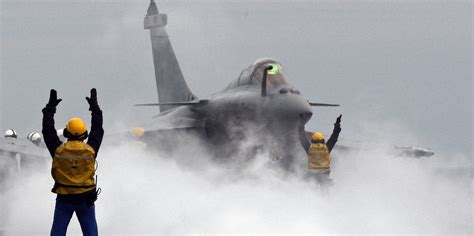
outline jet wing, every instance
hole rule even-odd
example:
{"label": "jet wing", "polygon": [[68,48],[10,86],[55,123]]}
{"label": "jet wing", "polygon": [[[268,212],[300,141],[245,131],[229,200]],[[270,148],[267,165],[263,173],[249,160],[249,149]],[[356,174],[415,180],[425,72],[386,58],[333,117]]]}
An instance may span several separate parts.
{"label": "jet wing", "polygon": [[314,106],[325,107],[333,107],[340,106],[339,104],[335,104],[321,103],[309,102],[310,106]]}
{"label": "jet wing", "polygon": [[207,99],[203,99],[201,100],[195,100],[187,102],[177,102],[159,103],[155,103],[139,104],[135,104],[135,106],[160,106],[164,105],[175,106],[190,106],[203,105],[208,103],[208,101]]}
{"label": "jet wing", "polygon": [[187,138],[195,135],[191,140],[203,141],[207,140],[205,130],[205,120],[194,110],[192,106],[179,106],[165,111],[154,117],[151,122],[143,127],[144,133],[136,138],[130,132],[127,140],[136,140],[145,144],[148,149],[156,149],[165,152],[172,152],[176,146],[181,144],[186,143]]}
{"label": "jet wing", "polygon": [[[132,128],[134,129],[108,132],[104,138],[104,145],[119,145],[130,142],[139,141],[147,143],[151,146],[162,146],[164,145],[178,134],[189,132],[203,132],[204,130],[205,121],[193,110],[192,106],[179,106],[160,113],[154,117],[149,123],[144,124],[140,127]],[[143,133],[135,137],[134,130],[136,129],[141,129]]]}
{"label": "jet wing", "polygon": [[0,153],[10,153],[15,154],[17,153],[23,156],[31,156],[44,157],[48,156],[48,155],[47,149],[43,145],[37,146],[27,139],[0,139]]}
{"label": "jet wing", "polygon": [[[401,147],[394,144],[394,152],[397,156],[412,157],[416,157],[418,158],[423,157],[429,157],[434,155],[434,152],[427,148],[411,147]],[[344,151],[350,151],[363,149],[368,145],[363,145],[364,143],[360,141],[353,139],[343,138],[339,138],[339,139],[335,146],[334,145],[334,150]],[[313,132],[305,131],[305,136],[308,141],[310,141],[312,136]],[[306,148],[309,148],[309,145],[305,146],[303,142],[303,146]]]}
{"label": "jet wing", "polygon": [[187,106],[181,106],[174,109],[160,114],[154,117],[151,126],[150,124],[151,129],[156,131],[163,130],[181,129],[196,128],[204,128],[205,122],[200,115],[191,108]]}

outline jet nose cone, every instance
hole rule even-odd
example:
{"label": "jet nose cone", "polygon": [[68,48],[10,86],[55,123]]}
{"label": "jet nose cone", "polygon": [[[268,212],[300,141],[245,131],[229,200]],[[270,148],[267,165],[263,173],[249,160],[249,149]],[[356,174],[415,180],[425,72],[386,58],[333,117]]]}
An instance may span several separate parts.
{"label": "jet nose cone", "polygon": [[310,106],[308,102],[302,96],[298,95],[290,95],[286,104],[290,112],[298,115],[302,118],[309,120],[313,114]]}
{"label": "jet nose cone", "polygon": [[299,119],[303,119],[306,123],[310,119],[312,115],[312,111],[310,105],[304,97],[299,94],[291,93],[290,92],[284,93],[279,92],[283,89],[278,89],[277,93],[273,96],[268,97],[268,101],[266,105],[267,111],[268,109],[268,114],[273,115],[284,118]]}

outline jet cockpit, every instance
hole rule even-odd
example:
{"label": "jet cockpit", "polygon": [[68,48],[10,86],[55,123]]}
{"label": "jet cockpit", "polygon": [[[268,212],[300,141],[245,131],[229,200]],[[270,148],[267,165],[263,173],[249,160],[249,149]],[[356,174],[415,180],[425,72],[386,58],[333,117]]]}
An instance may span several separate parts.
{"label": "jet cockpit", "polygon": [[261,87],[264,75],[264,70],[270,66],[273,68],[267,72],[267,88],[271,88],[276,87],[282,85],[287,85],[289,84],[283,69],[280,63],[273,59],[269,58],[260,58],[253,64],[249,66],[240,73],[239,77],[230,84],[226,89],[230,89],[242,86]]}

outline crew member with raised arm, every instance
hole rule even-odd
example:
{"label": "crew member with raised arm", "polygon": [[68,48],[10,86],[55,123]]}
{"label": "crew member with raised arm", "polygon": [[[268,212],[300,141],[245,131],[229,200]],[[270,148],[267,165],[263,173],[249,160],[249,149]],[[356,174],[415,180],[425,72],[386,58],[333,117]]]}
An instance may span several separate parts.
{"label": "crew member with raised arm", "polygon": [[311,141],[311,145],[308,151],[308,167],[310,171],[317,179],[320,183],[325,184],[332,184],[332,180],[329,178],[330,170],[330,153],[338,140],[339,134],[341,131],[341,119],[342,115],[340,115],[335,122],[333,132],[327,142],[325,142],[324,135],[319,132],[315,132],[312,136]]}
{"label": "crew member with raised arm", "polygon": [[84,236],[93,236],[98,235],[98,230],[95,215],[95,202],[98,193],[96,185],[96,179],[95,175],[97,154],[103,138],[104,132],[102,127],[103,121],[102,112],[97,101],[97,93],[94,87],[90,92],[90,97],[86,97],[91,113],[91,130],[89,134],[86,125],[80,118],[73,118],[69,120],[64,131],[64,136],[68,142],[62,143],[58,137],[54,122],[54,116],[57,105],[63,100],[57,98],[57,91],[51,88],[49,101],[43,111],[42,131],[45,143],[52,157],[52,166],[51,173],[55,183],[51,191],[57,195],[53,223],[51,231],[51,236],[62,235],[66,235],[68,225],[73,214],[75,212],[80,224]]}

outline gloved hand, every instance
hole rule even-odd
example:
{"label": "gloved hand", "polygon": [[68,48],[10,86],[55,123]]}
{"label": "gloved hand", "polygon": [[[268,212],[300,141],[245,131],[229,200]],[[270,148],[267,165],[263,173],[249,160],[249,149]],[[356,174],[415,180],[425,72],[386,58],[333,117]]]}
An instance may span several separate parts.
{"label": "gloved hand", "polygon": [[50,90],[50,95],[48,103],[46,106],[48,108],[55,110],[57,106],[62,100],[57,98],[57,91],[53,89]]}
{"label": "gloved hand", "polygon": [[336,119],[336,123],[334,123],[334,130],[337,130],[339,133],[341,130],[341,124],[340,126],[342,114]]}
{"label": "gloved hand", "polygon": [[335,126],[336,125],[340,125],[342,114],[339,116],[338,117],[336,120]]}
{"label": "gloved hand", "polygon": [[95,111],[100,110],[97,100],[97,92],[95,88],[92,88],[90,91],[90,97],[86,97],[86,99],[89,104],[89,110],[91,111]]}

